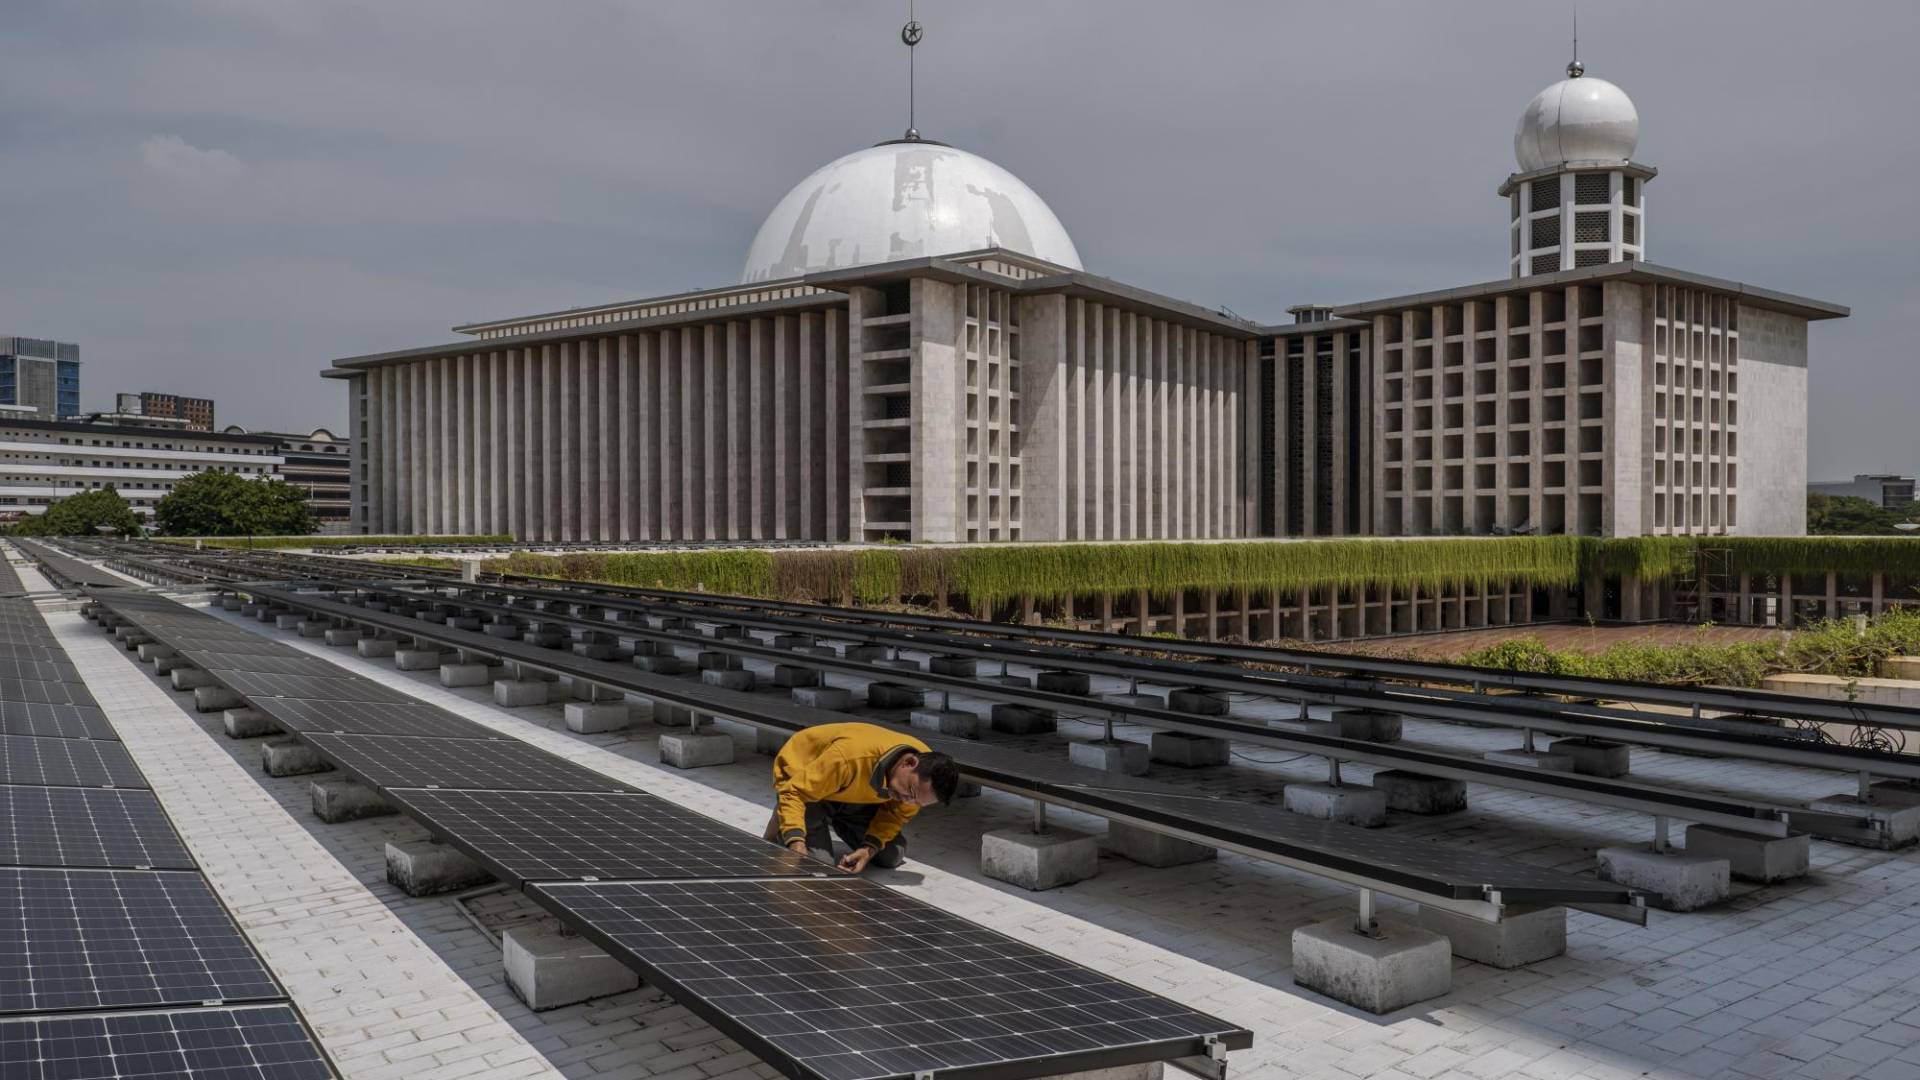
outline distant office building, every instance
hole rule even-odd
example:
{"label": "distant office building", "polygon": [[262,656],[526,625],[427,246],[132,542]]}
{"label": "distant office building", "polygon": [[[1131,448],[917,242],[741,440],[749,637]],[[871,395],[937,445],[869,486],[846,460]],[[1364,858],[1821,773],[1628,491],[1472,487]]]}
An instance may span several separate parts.
{"label": "distant office building", "polygon": [[[139,414],[150,417],[178,419],[185,420],[190,428],[207,431],[214,431],[215,404],[214,400],[142,391],[137,397]],[[136,395],[121,395],[123,403],[120,411],[125,412],[124,401]]]}
{"label": "distant office building", "polygon": [[322,532],[343,533],[349,530],[352,469],[351,444],[323,428],[317,428],[306,434],[262,431],[251,432],[236,424],[223,429],[226,434],[258,436],[275,440],[282,463],[279,470],[280,478],[305,490],[309,508],[319,521]]}
{"label": "distant office building", "polygon": [[139,516],[150,516],[155,503],[189,475],[208,470],[231,472],[254,480],[276,476],[282,464],[278,440],[262,436],[204,432],[187,428],[184,421],[105,412],[65,421],[45,421],[24,417],[19,410],[0,406],[0,523],[41,512],[58,499],[110,486],[118,490]]}
{"label": "distant office building", "polygon": [[7,414],[43,420],[63,419],[79,414],[80,387],[79,350],[78,344],[24,337],[0,337],[0,406],[14,406]]}
{"label": "distant office building", "polygon": [[1861,474],[1848,481],[1813,482],[1808,485],[1809,493],[1840,497],[1854,497],[1866,499],[1884,508],[1893,509],[1909,507],[1915,502],[1916,477],[1884,474]]}

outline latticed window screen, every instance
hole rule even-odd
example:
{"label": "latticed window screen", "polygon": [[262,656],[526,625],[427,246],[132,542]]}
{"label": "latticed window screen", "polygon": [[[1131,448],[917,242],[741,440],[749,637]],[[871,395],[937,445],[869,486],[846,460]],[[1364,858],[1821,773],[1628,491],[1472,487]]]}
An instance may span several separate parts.
{"label": "latticed window screen", "polygon": [[1575,266],[1582,267],[1605,264],[1609,261],[1610,253],[1603,249],[1598,250],[1584,250],[1576,253]]}
{"label": "latticed window screen", "polygon": [[1575,177],[1575,203],[1592,205],[1609,203],[1610,199],[1610,175],[1606,173],[1582,173]]}
{"label": "latticed window screen", "polygon": [[1510,220],[1518,220],[1521,212],[1520,194],[1516,192],[1510,196]]}
{"label": "latticed window screen", "polygon": [[1638,206],[1638,179],[1631,177],[1624,177],[1622,187],[1623,201],[1626,206]]}
{"label": "latticed window screen", "polygon": [[1623,230],[1623,242],[1630,244],[1638,244],[1638,215],[1624,214],[1622,218]]}
{"label": "latticed window screen", "polygon": [[1576,243],[1604,242],[1609,240],[1609,215],[1606,211],[1577,213],[1575,223],[1575,239]]}
{"label": "latticed window screen", "polygon": [[890,462],[885,465],[885,487],[910,487],[912,482],[911,471],[911,464],[903,462]]}
{"label": "latticed window screen", "polygon": [[1556,272],[1559,268],[1559,255],[1538,255],[1533,258],[1530,272],[1536,275]]}
{"label": "latticed window screen", "polygon": [[885,410],[887,419],[901,419],[911,417],[910,399],[909,395],[893,395],[885,398]]}
{"label": "latticed window screen", "polygon": [[1530,226],[1531,247],[1537,248],[1557,246],[1560,242],[1560,215],[1554,214],[1533,219]]}
{"label": "latticed window screen", "polygon": [[1556,176],[1531,182],[1529,186],[1530,192],[1530,210],[1535,212],[1553,209],[1559,205],[1560,197],[1560,178]]}
{"label": "latticed window screen", "polygon": [[1519,229],[1510,229],[1512,250],[1511,255],[1516,257],[1519,255],[1521,246]]}

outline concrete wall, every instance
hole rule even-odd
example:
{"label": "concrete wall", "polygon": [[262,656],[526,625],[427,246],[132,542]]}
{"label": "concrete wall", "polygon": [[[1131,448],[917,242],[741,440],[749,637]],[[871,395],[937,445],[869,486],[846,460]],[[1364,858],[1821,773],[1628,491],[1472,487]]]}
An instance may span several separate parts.
{"label": "concrete wall", "polygon": [[1604,438],[1608,464],[1602,526],[1606,536],[1633,536],[1645,534],[1652,527],[1652,511],[1647,495],[1655,480],[1652,453],[1653,367],[1651,286],[1615,281],[1604,284],[1604,340],[1610,383]]}
{"label": "concrete wall", "polygon": [[1807,476],[1807,324],[1804,319],[1740,304],[1738,365],[1740,414],[1739,473],[1737,487],[1737,532],[1743,535],[1805,535],[1805,503]]}

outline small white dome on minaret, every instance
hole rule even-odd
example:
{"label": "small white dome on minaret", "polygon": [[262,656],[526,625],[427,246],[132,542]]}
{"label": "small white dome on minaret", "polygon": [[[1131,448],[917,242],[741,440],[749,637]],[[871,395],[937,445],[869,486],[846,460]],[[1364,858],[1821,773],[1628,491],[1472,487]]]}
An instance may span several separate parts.
{"label": "small white dome on minaret", "polygon": [[1639,117],[1633,102],[1622,89],[1608,81],[1584,75],[1584,68],[1577,60],[1568,66],[1568,77],[1538,92],[1521,115],[1514,136],[1515,155],[1521,174],[1566,165],[1622,164],[1632,159],[1639,132]]}

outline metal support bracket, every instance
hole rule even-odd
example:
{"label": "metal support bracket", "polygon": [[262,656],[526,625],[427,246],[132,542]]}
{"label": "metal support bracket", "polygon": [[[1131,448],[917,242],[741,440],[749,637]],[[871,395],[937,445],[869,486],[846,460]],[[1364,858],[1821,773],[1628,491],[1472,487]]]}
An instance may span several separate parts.
{"label": "metal support bracket", "polygon": [[1035,799],[1032,804],[1032,832],[1037,835],[1044,835],[1048,832],[1047,806],[1045,802]]}
{"label": "metal support bracket", "polygon": [[1354,928],[1357,933],[1367,937],[1377,939],[1382,937],[1376,915],[1374,890],[1362,887],[1359,891],[1357,915]]}

